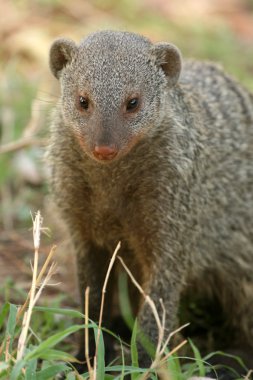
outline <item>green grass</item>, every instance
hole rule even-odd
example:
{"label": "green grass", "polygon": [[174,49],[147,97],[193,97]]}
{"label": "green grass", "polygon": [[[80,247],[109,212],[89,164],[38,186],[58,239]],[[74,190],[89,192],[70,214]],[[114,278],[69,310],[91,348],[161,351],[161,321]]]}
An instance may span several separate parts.
{"label": "green grass", "polygon": [[[0,379],[17,380],[50,380],[60,373],[64,373],[67,379],[71,379],[80,378],[87,379],[89,375],[87,371],[80,377],[68,363],[76,361],[74,357],[62,349],[58,349],[59,344],[63,344],[68,337],[76,332],[84,329],[84,325],[80,324],[71,325],[73,319],[81,316],[79,312],[69,309],[42,307],[35,308],[33,318],[37,318],[42,315],[45,321],[52,316],[56,318],[62,317],[70,326],[53,331],[45,336],[39,329],[36,331],[31,330],[29,338],[29,342],[23,359],[15,362],[16,344],[18,336],[20,333],[20,326],[16,323],[17,310],[17,306],[9,303],[5,303],[2,308],[0,314],[0,328],[4,327],[5,331],[2,335],[3,339],[3,349],[0,355]],[[138,368],[138,357],[135,338],[131,340],[131,346],[132,360],[129,366],[124,363],[124,354],[122,353],[122,364],[105,366],[104,357],[104,346],[103,335],[102,333],[98,351],[97,372],[98,376],[97,379],[123,379],[125,375],[130,374],[132,380],[139,379],[148,369]],[[167,362],[168,373],[173,380],[186,380],[193,376],[207,376],[210,368],[207,362],[211,355],[202,358],[196,346],[190,341],[193,353],[192,358],[189,358],[187,364],[181,365],[178,355],[173,355]],[[8,355],[10,355],[10,359],[6,361],[6,350],[7,342],[9,342]],[[151,379],[158,379],[155,371],[150,373]],[[88,328],[93,328],[97,331],[98,325],[90,323]]]}
{"label": "green grass", "polygon": [[[51,325],[51,333],[43,331],[38,326],[36,331],[32,325],[30,332],[29,341],[23,360],[15,361],[17,346],[17,340],[21,331],[21,327],[17,320],[18,309],[16,305],[9,303],[5,303],[2,307],[0,314],[0,328],[5,330],[2,333],[2,344],[0,358],[0,379],[5,379],[16,380],[20,379],[35,380],[46,380],[53,379],[56,374],[60,372],[66,373],[67,379],[75,378],[75,371],[67,363],[76,361],[74,357],[62,349],[58,349],[59,344],[63,343],[69,336],[85,328],[83,324],[76,324],[72,325],[73,318],[78,318],[83,317],[80,313],[74,310],[68,309],[44,307],[35,307],[32,318],[36,319],[39,317],[43,327],[43,322],[48,325],[48,320],[52,321],[51,315],[58,320],[60,316],[64,321],[65,325],[64,328],[59,322],[57,330],[55,324]],[[120,379],[127,374],[131,374],[133,380],[139,378],[141,374],[146,373],[146,369],[138,368],[138,356],[136,342],[136,330],[134,330],[131,342],[131,356],[132,360],[130,365],[111,365],[105,366],[104,357],[105,348],[102,333],[98,351],[97,369],[98,379]],[[194,351],[196,362],[188,366],[187,370],[183,372],[178,360],[175,356],[168,361],[168,370],[172,375],[174,379],[186,379],[189,374],[205,374],[205,368],[203,362],[200,366],[200,359]],[[91,323],[88,328],[94,328],[96,336],[98,325]],[[87,378],[89,373],[85,373],[82,378]],[[155,379],[155,373],[150,376]],[[114,375],[110,375],[109,372],[114,372]],[[124,364],[124,356],[122,361]],[[124,344],[119,340],[122,345]]]}
{"label": "green grass", "polygon": [[[169,347],[164,347],[165,342],[169,343],[162,322],[166,315],[157,317],[160,321],[156,319],[160,340],[155,348],[145,336],[145,331],[140,332],[137,322],[133,318],[127,290],[127,284],[126,275],[120,277],[119,286],[121,311],[127,323],[132,329],[130,344],[125,343],[112,332],[102,328],[102,326],[91,321],[78,311],[61,307],[61,296],[56,300],[52,300],[50,306],[35,306],[41,296],[41,292],[51,280],[56,268],[55,263],[52,263],[55,247],[51,249],[41,268],[38,267],[39,259],[40,234],[43,230],[41,213],[37,212],[33,221],[34,261],[31,288],[27,295],[22,291],[9,279],[2,289],[5,300],[0,312],[0,379],[13,380],[53,380],[58,373],[65,374],[66,379],[88,379],[95,370],[89,367],[89,372],[79,375],[72,364],[78,363],[74,356],[75,351],[73,334],[80,333],[87,336],[87,331],[94,335],[96,344],[96,354],[94,358],[96,377],[92,380],[123,379],[126,375],[130,375],[132,380],[158,379],[158,374],[162,371],[164,380],[168,379],[177,380],[188,380],[192,375],[206,376],[210,370],[209,360],[215,353],[202,357],[199,350],[193,342],[189,339],[189,346],[191,350],[191,357],[179,357],[181,347],[185,344],[185,340],[170,352]],[[116,339],[120,348],[118,356],[113,363],[106,365],[105,360],[106,348],[103,334],[110,334]],[[150,368],[140,368],[138,354],[138,340],[152,357],[152,364]],[[155,304],[145,294],[121,259],[119,258],[128,276],[144,297],[153,314],[157,315]],[[103,306],[107,283],[113,265],[120,245],[118,244],[109,265],[101,296],[101,317],[103,314]],[[13,298],[11,291],[23,306],[21,307],[9,300]],[[86,304],[89,305],[87,292]],[[83,361],[87,360],[84,356]]]}
{"label": "green grass", "polygon": [[[18,305],[6,301],[0,310],[0,379],[13,380],[53,380],[57,374],[64,373],[67,379],[89,379],[89,372],[78,375],[73,366],[76,360],[73,354],[74,350],[74,339],[73,334],[83,332],[85,328],[89,328],[91,334],[93,329],[96,338],[98,331],[98,325],[90,321],[86,327],[82,322],[85,316],[78,311],[72,309],[60,307],[61,298],[60,296],[50,302],[55,306],[38,306],[34,307],[25,350],[23,358],[17,361],[18,340],[22,330],[22,318],[18,318]],[[97,379],[113,379],[122,380],[126,375],[131,374],[131,380],[140,380],[149,370],[139,367],[137,344],[138,327],[135,321],[129,348],[130,355],[125,355],[124,347],[129,346],[108,330],[102,329],[98,346],[97,365]],[[181,357],[179,351],[168,357],[165,368],[168,374],[168,379],[177,380],[187,380],[193,376],[208,376],[211,368],[208,361],[215,353],[202,357],[198,349],[190,339],[189,346],[192,354],[188,357]],[[122,350],[117,361],[106,366],[104,358],[106,349],[104,341],[104,334],[113,334]],[[158,379],[155,368],[149,374],[149,379]],[[243,369],[243,363],[238,360]],[[169,347],[165,353],[169,354]],[[7,295],[10,296],[10,288]],[[76,324],[76,320],[81,321]]]}

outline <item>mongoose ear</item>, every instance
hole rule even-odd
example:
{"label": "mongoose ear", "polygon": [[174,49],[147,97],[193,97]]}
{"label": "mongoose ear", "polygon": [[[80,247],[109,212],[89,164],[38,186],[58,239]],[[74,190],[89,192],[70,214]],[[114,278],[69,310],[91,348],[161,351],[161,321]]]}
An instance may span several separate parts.
{"label": "mongoose ear", "polygon": [[54,76],[58,79],[59,79],[62,70],[72,59],[77,49],[77,47],[73,40],[63,38],[59,38],[61,39],[58,39],[52,44],[49,55],[49,62],[50,68]]}
{"label": "mongoose ear", "polygon": [[178,48],[172,44],[161,42],[162,43],[157,43],[152,46],[152,54],[155,59],[156,64],[161,67],[165,74],[168,79],[169,85],[174,86],[178,81],[181,70],[182,65],[182,61],[181,54]]}

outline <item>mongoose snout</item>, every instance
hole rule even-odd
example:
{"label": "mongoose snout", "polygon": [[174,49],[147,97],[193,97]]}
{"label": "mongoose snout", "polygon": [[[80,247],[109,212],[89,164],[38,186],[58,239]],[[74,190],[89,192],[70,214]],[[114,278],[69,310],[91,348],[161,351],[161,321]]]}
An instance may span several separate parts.
{"label": "mongoose snout", "polygon": [[118,152],[116,147],[114,146],[100,145],[98,145],[94,147],[93,154],[96,159],[103,161],[107,161],[111,160],[116,157],[116,156]]}

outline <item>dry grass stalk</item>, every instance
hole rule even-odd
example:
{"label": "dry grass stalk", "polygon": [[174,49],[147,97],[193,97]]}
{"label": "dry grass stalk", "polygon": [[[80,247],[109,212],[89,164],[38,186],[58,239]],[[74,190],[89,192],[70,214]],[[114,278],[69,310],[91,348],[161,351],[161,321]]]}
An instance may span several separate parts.
{"label": "dry grass stalk", "polygon": [[9,335],[6,340],[5,356],[5,361],[8,362],[10,358],[11,354],[10,356],[9,349],[11,337]]}
{"label": "dry grass stalk", "polygon": [[[56,267],[57,267],[56,263],[53,262],[50,267],[47,274],[40,286],[38,290],[34,299],[32,307],[34,307],[41,295],[42,291],[45,287],[47,285],[49,285],[49,282],[51,278],[56,272]],[[36,283],[37,285],[37,280]]]}
{"label": "dry grass stalk", "polygon": [[142,295],[144,297],[145,301],[150,307],[152,311],[156,321],[158,329],[158,341],[157,350],[155,351],[159,352],[160,351],[160,347],[162,343],[164,335],[164,331],[163,324],[160,320],[154,301],[150,298],[150,296],[146,294],[140,285],[136,280],[129,269],[124,262],[124,261],[119,255],[118,258],[133,283]]}
{"label": "dry grass stalk", "polygon": [[253,375],[253,370],[249,370],[245,378],[243,379],[246,380],[250,380],[251,378],[252,373]]}
{"label": "dry grass stalk", "polygon": [[[169,335],[164,344],[162,349],[158,353],[156,352],[155,358],[151,365],[150,370],[155,369],[159,375],[159,377],[163,380],[169,380],[170,376],[166,367],[166,363],[167,359],[182,348],[187,342],[187,340],[185,340],[179,344],[167,354],[165,356],[165,351],[172,336],[187,326],[189,324],[185,324],[187,325],[182,326],[178,329],[174,331]],[[144,380],[148,379],[149,373],[151,371],[149,371],[143,375],[140,380]]]}
{"label": "dry grass stalk", "polygon": [[177,329],[170,333],[169,335],[165,341],[163,346],[161,350],[161,352],[165,352],[166,348],[167,347],[169,342],[173,336],[188,326],[189,326],[189,323],[187,323],[181,326]]}
{"label": "dry grass stalk", "polygon": [[166,362],[166,360],[184,346],[188,341],[186,339],[179,344],[166,355],[160,360],[160,363]]}
{"label": "dry grass stalk", "polygon": [[136,287],[143,296],[145,299],[145,300],[149,305],[152,310],[153,313],[160,333],[162,329],[162,324],[159,317],[156,307],[153,301],[150,297],[150,296],[146,294],[138,282],[137,282],[132,274],[126,265],[123,260],[119,255],[118,258],[129,276],[131,280]]}
{"label": "dry grass stalk", "polygon": [[43,276],[46,271],[48,266],[56,247],[54,246],[51,250],[48,256],[46,261],[43,266],[38,277],[38,260],[40,244],[40,239],[42,228],[43,219],[39,211],[35,214],[35,218],[33,221],[33,232],[34,252],[33,275],[31,288],[26,301],[19,311],[17,318],[19,320],[28,304],[28,308],[23,317],[21,333],[18,342],[17,356],[17,360],[22,359],[25,350],[28,333],[31,319],[32,311],[41,294],[41,293],[44,288],[48,283],[55,272],[56,264],[52,263],[45,278],[42,282],[37,292],[36,291],[37,286],[40,282]]}
{"label": "dry grass stalk", "polygon": [[[37,278],[36,282],[36,286],[38,286],[40,283],[48,267],[49,263],[52,258],[53,254],[55,253],[56,247],[57,246],[53,246],[50,251],[46,259],[45,263],[44,263],[40,272]],[[27,297],[25,302],[19,310],[17,316],[17,320],[19,320],[27,306],[29,302],[31,291],[32,290],[30,290]]]}
{"label": "dry grass stalk", "polygon": [[101,332],[102,320],[103,312],[104,308],[104,304],[105,296],[107,285],[111,271],[115,261],[116,257],[121,245],[121,243],[119,242],[116,247],[111,259],[109,265],[106,275],[102,291],[102,296],[101,301],[100,312],[98,328],[98,332],[96,342],[96,352],[95,357],[97,356],[98,346]]}
{"label": "dry grass stalk", "polygon": [[89,328],[87,327],[89,322],[89,295],[90,289],[91,288],[87,287],[85,293],[85,326],[86,324],[85,333],[85,356],[87,364],[89,374],[91,380],[93,377],[93,369],[91,365],[89,354]]}
{"label": "dry grass stalk", "polygon": [[95,355],[94,358],[93,366],[94,366],[92,377],[89,378],[89,380],[97,380],[96,370],[97,366],[97,355]]}
{"label": "dry grass stalk", "polygon": [[30,293],[30,297],[27,314],[24,315],[24,320],[25,322],[22,328],[22,331],[20,335],[18,343],[17,360],[22,359],[24,353],[26,340],[30,323],[32,311],[34,303],[34,300],[36,292],[36,285],[38,266],[38,260],[40,241],[40,236],[41,228],[43,220],[41,216],[40,211],[38,211],[33,222],[33,230],[34,250],[35,248],[34,255],[33,276],[32,280],[32,284]]}
{"label": "dry grass stalk", "polygon": [[142,380],[146,380],[149,378],[151,370],[157,370],[155,371],[159,374],[159,378],[163,380],[168,380],[172,379],[166,367],[166,363],[167,359],[180,350],[187,342],[187,340],[185,340],[179,344],[172,350],[166,355],[165,356],[165,351],[163,351],[158,354],[156,354],[155,358],[150,367],[149,371],[143,374],[143,376],[139,379]]}
{"label": "dry grass stalk", "polygon": [[[102,295],[101,300],[99,320],[97,336],[96,343],[96,349],[94,359],[93,368],[91,365],[89,355],[89,349],[88,328],[85,329],[85,356],[87,364],[89,375],[89,379],[92,380],[96,380],[96,371],[97,361],[98,347],[101,334],[102,322],[103,313],[104,307],[105,296],[107,285],[110,275],[112,269],[116,258],[116,256],[120,248],[121,244],[120,242],[119,242],[116,247],[109,264],[102,290]],[[89,286],[86,290],[85,295],[85,324],[88,325],[88,318],[89,312],[88,314],[89,298]]]}

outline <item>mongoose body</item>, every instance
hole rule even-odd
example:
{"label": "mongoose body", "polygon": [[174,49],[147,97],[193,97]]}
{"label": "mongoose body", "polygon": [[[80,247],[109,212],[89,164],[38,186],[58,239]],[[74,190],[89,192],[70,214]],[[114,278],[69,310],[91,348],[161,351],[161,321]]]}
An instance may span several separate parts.
{"label": "mongoose body", "polygon": [[[51,70],[61,83],[62,95],[53,116],[49,154],[51,169],[51,185],[54,198],[68,227],[77,259],[77,267],[82,301],[87,285],[91,288],[90,317],[98,321],[101,289],[111,255],[118,242],[122,243],[120,254],[136,278],[160,309],[159,299],[162,298],[166,309],[166,323],[169,331],[175,326],[181,294],[196,283],[199,289],[205,289],[219,297],[229,321],[252,346],[253,336],[253,96],[214,64],[190,61],[182,63],[181,54],[175,46],[165,43],[153,44],[145,38],[135,34],[123,32],[102,31],[89,36],[78,45],[68,39],[59,39],[53,44],[50,54]],[[157,328],[151,311],[136,294],[132,300],[141,326],[155,343],[157,336]],[[112,294],[116,285],[112,277],[106,298],[104,322],[108,327],[112,314]]]}

